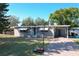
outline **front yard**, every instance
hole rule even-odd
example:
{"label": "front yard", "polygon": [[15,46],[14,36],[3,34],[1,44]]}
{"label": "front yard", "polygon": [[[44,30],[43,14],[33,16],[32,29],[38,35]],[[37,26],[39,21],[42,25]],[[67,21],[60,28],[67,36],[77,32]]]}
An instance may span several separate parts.
{"label": "front yard", "polygon": [[0,34],[0,38],[11,38],[16,37],[14,35],[10,35],[4,34]]}
{"label": "front yard", "polygon": [[[9,55],[14,56],[30,56],[37,55],[41,55],[43,54],[38,54],[33,52],[33,50],[37,47],[43,47],[43,44],[42,38],[40,39],[32,39],[18,38],[15,39],[11,38],[8,39],[8,38],[3,39],[5,38],[1,38],[0,41],[0,56],[11,56]],[[48,43],[47,39],[45,39],[44,44],[45,42],[45,46],[44,47],[46,47]],[[5,39],[6,39],[6,40],[5,41]]]}
{"label": "front yard", "polygon": [[[61,50],[60,48],[64,48],[64,47],[67,48],[68,45],[71,46],[74,49],[73,47],[74,45],[71,44],[69,43],[73,43],[72,40],[74,40],[74,42],[76,42],[77,43],[77,46],[79,46],[79,39],[66,39],[66,38],[59,38],[57,39],[57,44],[56,41],[55,42],[53,40],[50,42],[48,41],[48,39],[44,39],[44,46],[43,46],[43,39],[41,38],[38,39],[38,38],[30,38],[30,39],[27,39],[27,38],[17,38],[11,35],[4,35],[4,34],[2,35],[0,34],[0,56],[36,56],[36,55],[43,55],[43,54],[35,53],[33,52],[34,49],[38,47],[44,47],[46,49],[46,48],[50,48],[46,46],[51,45],[50,47],[54,47],[55,44],[58,45],[55,48],[57,47],[59,49]],[[79,50],[78,47],[77,50],[75,50],[71,52],[68,51],[69,55],[73,54],[73,55],[79,55],[79,51],[76,51]],[[66,47],[65,46],[61,45],[62,43],[61,43],[61,40],[62,42],[69,42],[65,44],[67,45]],[[60,52],[60,54],[57,54],[57,55],[64,55],[65,54],[68,55],[67,53],[64,52]],[[53,41],[53,43],[51,43]],[[59,41],[60,41],[60,44]],[[58,41],[58,40],[60,40]],[[59,46],[61,46],[59,47]],[[3,35],[4,35],[4,36]],[[54,38],[55,39],[55,38]],[[64,40],[63,40],[64,39]],[[50,43],[50,44],[49,43]],[[51,49],[50,49],[51,50]],[[71,50],[71,49],[70,49]],[[52,53],[52,52],[51,52]],[[54,54],[54,53],[53,54]]]}

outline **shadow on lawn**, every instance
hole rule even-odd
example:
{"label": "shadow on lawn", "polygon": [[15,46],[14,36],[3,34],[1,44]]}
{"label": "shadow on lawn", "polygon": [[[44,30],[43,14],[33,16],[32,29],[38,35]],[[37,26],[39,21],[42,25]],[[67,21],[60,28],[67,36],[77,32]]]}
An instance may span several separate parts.
{"label": "shadow on lawn", "polygon": [[60,52],[67,51],[74,51],[79,50],[79,45],[75,44],[77,43],[71,42],[62,42],[58,43],[49,43],[48,47],[47,47],[46,51],[49,52],[60,54],[62,53]]}
{"label": "shadow on lawn", "polygon": [[20,37],[6,37],[4,38],[0,38],[0,41],[15,41],[26,40],[26,41],[29,40],[43,40],[43,38],[32,38]]}
{"label": "shadow on lawn", "polygon": [[[10,42],[4,41],[0,42],[0,56],[11,56],[9,55],[14,56],[30,56],[35,55],[39,55],[41,54],[37,54],[33,52],[33,49],[36,47],[43,47],[42,43],[40,43],[40,39],[38,42],[34,42],[34,40],[16,40],[18,41],[14,40],[16,41],[8,41]],[[1,41],[1,40],[0,39],[0,41]]]}

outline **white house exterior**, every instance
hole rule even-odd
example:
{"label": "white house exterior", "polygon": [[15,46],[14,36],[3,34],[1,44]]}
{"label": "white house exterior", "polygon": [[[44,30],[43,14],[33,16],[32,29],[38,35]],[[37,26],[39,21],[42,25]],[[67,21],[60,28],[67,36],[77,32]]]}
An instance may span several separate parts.
{"label": "white house exterior", "polygon": [[14,35],[17,37],[32,37],[30,38],[35,37],[43,37],[41,36],[48,37],[53,37],[51,38],[58,37],[67,37],[68,39],[68,29],[69,25],[52,25],[50,26],[47,25],[43,26],[21,26],[17,27],[19,26],[14,27]]}

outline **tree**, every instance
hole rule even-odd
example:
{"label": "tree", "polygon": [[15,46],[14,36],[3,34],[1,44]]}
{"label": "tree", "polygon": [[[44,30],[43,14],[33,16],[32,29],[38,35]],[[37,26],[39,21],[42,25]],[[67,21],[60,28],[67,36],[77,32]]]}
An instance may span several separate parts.
{"label": "tree", "polygon": [[10,27],[14,26],[18,26],[18,25],[20,22],[18,17],[14,16],[11,16],[7,18],[10,20],[7,20],[11,23],[9,25]]}
{"label": "tree", "polygon": [[1,33],[6,29],[8,28],[9,23],[7,17],[9,17],[5,14],[7,13],[9,9],[6,8],[10,5],[6,3],[0,3],[0,33]]}
{"label": "tree", "polygon": [[48,22],[43,19],[39,17],[37,19],[36,17],[35,24],[36,25],[48,25]]}
{"label": "tree", "polygon": [[34,24],[34,22],[32,18],[30,17],[25,18],[22,22],[22,26],[33,26]]}
{"label": "tree", "polygon": [[74,21],[79,27],[79,18]]}
{"label": "tree", "polygon": [[52,20],[54,24],[55,21],[57,24],[64,25],[71,25],[71,27],[78,26],[76,22],[74,21],[77,20],[79,17],[79,8],[66,8],[64,9],[56,10],[55,12],[50,14],[49,19],[51,22]]}

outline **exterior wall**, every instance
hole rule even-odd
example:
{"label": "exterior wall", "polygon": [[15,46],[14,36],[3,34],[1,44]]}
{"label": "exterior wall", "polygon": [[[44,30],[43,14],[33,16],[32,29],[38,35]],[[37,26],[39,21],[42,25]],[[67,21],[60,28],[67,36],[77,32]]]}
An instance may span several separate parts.
{"label": "exterior wall", "polygon": [[38,27],[36,30],[36,34],[34,36],[34,30],[32,28],[28,30],[25,32],[18,30],[18,28],[16,29],[14,29],[14,35],[17,37],[38,37],[39,38],[43,36],[46,37],[50,36],[53,37],[54,36],[54,32],[53,28],[50,29],[46,31],[40,31]]}
{"label": "exterior wall", "polygon": [[41,36],[48,37],[53,37],[53,32],[54,34],[53,28],[50,29],[46,31],[40,31],[38,28],[37,33],[37,37],[43,37]]}
{"label": "exterior wall", "polygon": [[19,37],[20,37],[20,31],[18,29],[14,29],[14,36]]}
{"label": "exterior wall", "polygon": [[[51,29],[50,27],[48,31],[40,31],[39,28],[36,28],[35,32],[36,30],[36,34],[34,34],[34,29],[32,28],[30,28],[24,32],[19,30],[17,29],[19,28],[14,29],[14,35],[17,37],[30,37],[28,38],[37,37],[39,38],[43,36],[45,37],[49,37],[53,38],[57,36],[61,37],[67,37],[67,28],[65,27],[62,28],[58,27],[57,28],[51,27]],[[60,36],[59,35],[58,30],[60,30]]]}

